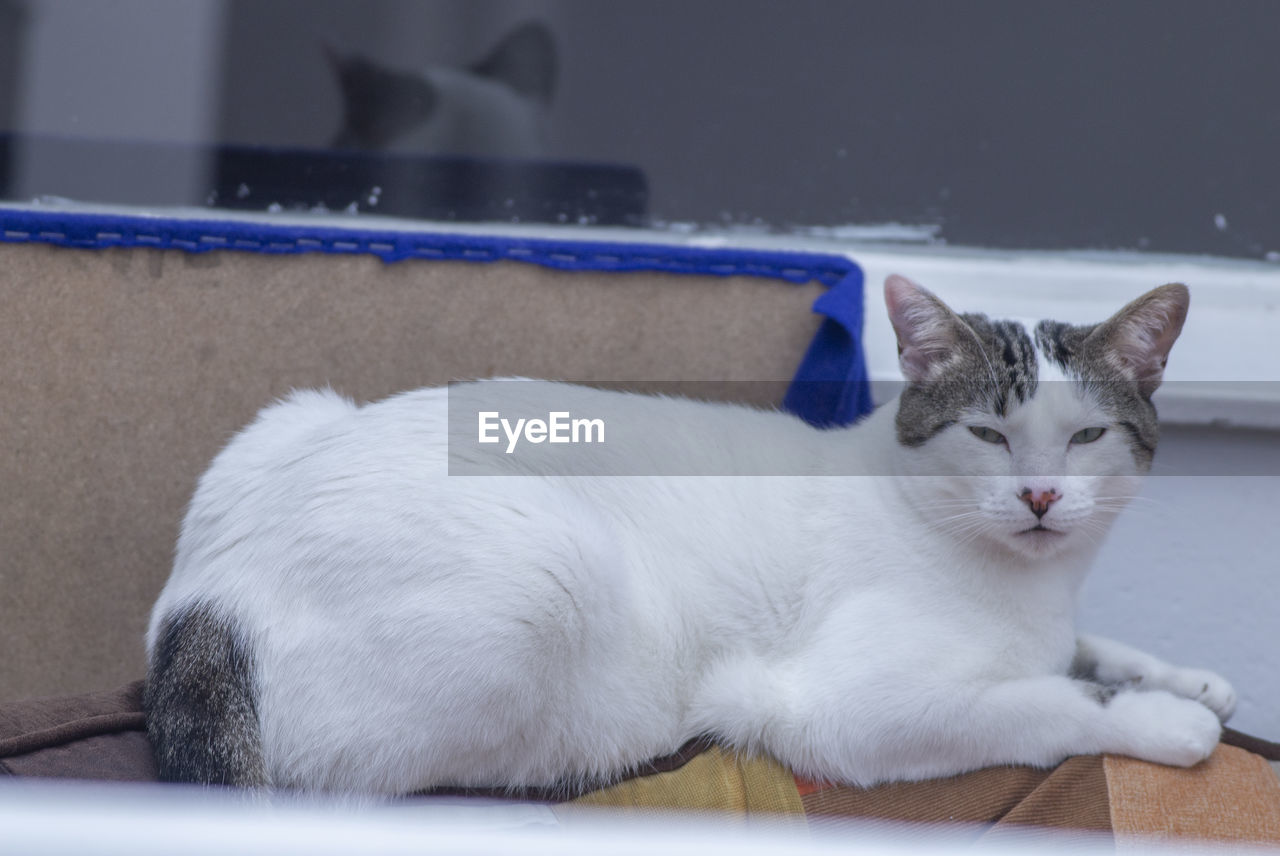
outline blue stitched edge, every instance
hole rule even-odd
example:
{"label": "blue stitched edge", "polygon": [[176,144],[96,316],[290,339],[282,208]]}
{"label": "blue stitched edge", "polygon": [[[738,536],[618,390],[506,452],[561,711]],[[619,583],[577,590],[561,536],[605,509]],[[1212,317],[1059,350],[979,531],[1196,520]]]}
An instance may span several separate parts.
{"label": "blue stitched edge", "polygon": [[578,241],[292,225],[226,220],[200,220],[0,208],[0,242],[43,243],[72,248],[148,247],[200,252],[223,250],[277,254],[324,253],[373,255],[389,263],[410,258],[478,262],[517,261],[560,270],[595,271],[650,271],[698,275],[767,277],[798,284],[817,280],[830,288],[814,305],[814,311],[826,317],[795,373],[782,407],[823,428],[848,424],[869,412],[872,406],[861,340],[863,312],[861,267],[847,257],[795,252],[686,247],[654,244]]}
{"label": "blue stitched edge", "polygon": [[290,254],[314,252],[373,255],[389,263],[411,258],[481,262],[520,261],[560,270],[647,271],[723,276],[742,275],[776,278],[797,284],[815,280],[832,286],[858,267],[842,256],[795,252],[707,248],[436,233],[414,233],[357,228],[285,225],[228,220],[193,220],[90,213],[0,209],[0,240],[7,242],[36,242],[76,248],[143,247],[179,249],[190,252],[229,250],[275,254]]}

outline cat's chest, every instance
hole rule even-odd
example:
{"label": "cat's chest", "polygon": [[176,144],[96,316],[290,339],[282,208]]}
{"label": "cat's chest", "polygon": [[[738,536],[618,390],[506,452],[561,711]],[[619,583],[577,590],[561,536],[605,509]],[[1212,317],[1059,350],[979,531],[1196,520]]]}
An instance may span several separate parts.
{"label": "cat's chest", "polygon": [[985,589],[967,598],[961,597],[949,605],[951,644],[973,662],[974,677],[994,680],[1013,680],[1036,675],[1066,672],[1075,646],[1075,629],[1069,598],[1047,596],[1040,592],[1030,596],[1015,587],[1011,590],[993,592]]}
{"label": "cat's chest", "polygon": [[1048,613],[999,611],[986,614],[979,613],[969,627],[971,645],[985,661],[981,674],[991,680],[1012,680],[1046,674],[1065,674],[1075,649],[1075,623],[1067,616],[1057,613]]}
{"label": "cat's chest", "polygon": [[942,573],[939,568],[899,567],[895,576],[879,574],[861,578],[860,585],[850,585],[833,603],[829,617],[815,631],[815,650],[871,650],[887,672],[935,677],[942,681],[987,682],[1066,673],[1075,650],[1074,602],[1068,586],[1040,580],[1043,585],[1017,585],[953,563]]}

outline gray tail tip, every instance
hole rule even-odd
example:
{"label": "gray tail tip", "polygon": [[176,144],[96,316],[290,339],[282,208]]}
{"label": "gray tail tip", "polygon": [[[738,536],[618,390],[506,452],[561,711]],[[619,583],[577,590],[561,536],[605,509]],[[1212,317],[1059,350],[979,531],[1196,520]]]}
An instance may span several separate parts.
{"label": "gray tail tip", "polygon": [[236,622],[205,603],[176,609],[164,619],[152,651],[143,699],[147,725],[161,780],[243,788],[269,788],[262,746],[252,650]]}

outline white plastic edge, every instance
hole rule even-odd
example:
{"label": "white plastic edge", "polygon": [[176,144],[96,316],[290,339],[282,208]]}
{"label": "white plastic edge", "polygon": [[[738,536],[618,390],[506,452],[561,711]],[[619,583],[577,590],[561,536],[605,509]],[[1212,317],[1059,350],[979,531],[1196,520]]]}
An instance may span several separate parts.
{"label": "white plastic edge", "polygon": [[418,802],[363,807],[296,797],[251,796],[176,786],[14,779],[0,782],[0,819],[6,853],[78,856],[154,856],[214,854],[340,856],[355,854],[523,854],[527,856],[592,856],[604,853],[614,856],[705,856],[712,853],[758,856],[777,853],[905,856],[959,853],[1042,854],[1101,854],[1115,849],[1105,841],[1039,834],[1031,840],[999,847],[972,845],[975,830],[914,830],[908,839],[895,826],[849,827],[827,836],[757,817],[753,823],[737,817],[718,823],[708,815],[658,814],[647,820],[606,812],[562,825],[548,807],[534,804],[464,805],[454,802]]}

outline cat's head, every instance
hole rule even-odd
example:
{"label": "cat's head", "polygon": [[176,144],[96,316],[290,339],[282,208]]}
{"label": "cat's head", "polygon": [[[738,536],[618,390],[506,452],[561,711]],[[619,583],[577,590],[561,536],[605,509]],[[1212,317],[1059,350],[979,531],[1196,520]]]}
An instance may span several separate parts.
{"label": "cat's head", "polygon": [[[440,139],[427,133],[441,112],[447,113],[451,103],[455,110],[500,113],[509,102],[485,100],[477,86],[490,85],[499,87],[529,105],[549,106],[557,86],[558,62],[555,42],[547,25],[532,20],[510,30],[483,59],[461,69],[453,87],[427,72],[395,69],[358,55],[347,55],[326,44],[323,50],[338,84],[343,108],[343,122],[330,144],[334,148],[379,151],[406,145],[418,154],[491,154],[519,144],[520,140],[489,140],[480,151],[469,150],[485,141]],[[502,122],[501,117],[480,126],[494,136],[506,131],[517,136],[523,114],[519,111]],[[460,86],[457,81],[471,79],[476,86]],[[450,143],[467,143],[459,150],[448,149]]]}
{"label": "cat's head", "polygon": [[1149,470],[1159,434],[1151,396],[1161,382],[1168,354],[1184,323],[1190,293],[1181,283],[1162,286],[1129,303],[1106,322],[1080,326],[1049,320],[1030,323],[992,320],[981,314],[956,314],[931,292],[896,274],[885,281],[886,304],[898,341],[901,368],[907,382],[898,402],[896,433],[918,506],[936,525],[963,540],[995,542],[1026,557],[1052,556],[1071,546],[1096,541],[1138,486],[1140,476]]}

